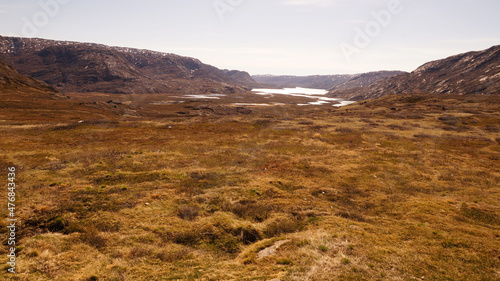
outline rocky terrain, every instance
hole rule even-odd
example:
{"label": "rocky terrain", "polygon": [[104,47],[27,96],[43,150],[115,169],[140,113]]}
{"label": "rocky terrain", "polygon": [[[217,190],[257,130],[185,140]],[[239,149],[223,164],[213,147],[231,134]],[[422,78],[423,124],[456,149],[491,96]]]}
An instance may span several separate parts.
{"label": "rocky terrain", "polygon": [[403,74],[380,81],[373,84],[368,87],[360,87],[348,90],[342,89],[334,89],[329,95],[333,97],[337,97],[354,100],[372,99],[391,94],[417,93],[450,94],[466,95],[471,94],[481,94],[483,95],[500,93],[500,46],[494,46],[486,50],[480,51],[470,52],[449,57],[445,59],[430,62],[423,65],[412,72]]}
{"label": "rocky terrain", "polygon": [[0,57],[10,64],[22,74],[41,80],[56,87],[63,92],[79,91],[86,92],[122,93],[126,94],[141,93],[177,93],[181,94],[200,93],[219,93],[230,94],[244,91],[256,84],[246,72],[228,72],[203,63],[197,59],[153,51],[128,48],[112,47],[98,44],[48,40],[40,39],[31,39],[0,36]]}
{"label": "rocky terrain", "polygon": [[43,82],[24,76],[20,74],[13,68],[4,61],[0,59],[0,90],[37,90],[53,92],[57,90]]}
{"label": "rocky terrain", "polygon": [[251,75],[248,72],[236,70],[230,70],[224,69],[223,72],[233,81],[239,84],[254,88],[264,88],[272,86],[272,85],[264,83],[260,83],[253,79]]}
{"label": "rocky terrain", "polygon": [[387,78],[395,76],[406,73],[401,71],[377,71],[375,72],[371,72],[360,74],[353,78],[328,90],[332,91],[339,90],[344,90],[356,88],[366,87],[378,81],[383,80]]}

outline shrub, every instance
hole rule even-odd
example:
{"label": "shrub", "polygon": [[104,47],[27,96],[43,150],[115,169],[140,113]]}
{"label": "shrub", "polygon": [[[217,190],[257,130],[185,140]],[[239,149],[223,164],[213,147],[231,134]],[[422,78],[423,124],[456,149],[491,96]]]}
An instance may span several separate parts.
{"label": "shrub", "polygon": [[347,258],[342,258],[340,262],[345,265],[352,263],[351,262],[351,260]]}
{"label": "shrub", "polygon": [[93,221],[92,223],[96,228],[98,231],[103,232],[118,232],[120,229],[120,223],[115,221],[105,220],[95,220],[97,221]]}
{"label": "shrub", "polygon": [[129,256],[132,257],[136,258],[147,257],[152,256],[153,252],[152,250],[146,247],[136,246],[138,247],[134,247],[130,252]]}
{"label": "shrub", "polygon": [[361,222],[365,222],[367,221],[365,217],[360,213],[359,213],[356,211],[341,211],[337,213],[337,215],[343,218]]}
{"label": "shrub", "polygon": [[277,264],[282,265],[289,265],[293,264],[293,261],[291,259],[285,258],[281,258],[277,260]]}
{"label": "shrub", "polygon": [[336,128],[335,131],[341,133],[354,133],[355,131],[354,129],[347,127],[338,127],[340,128]]}
{"label": "shrub", "polygon": [[56,217],[48,223],[47,228],[49,231],[54,232],[61,232],[65,230],[65,229],[68,225],[69,224],[68,221],[61,217]]}
{"label": "shrub", "polygon": [[227,209],[238,216],[244,218],[248,218],[256,221],[261,222],[267,219],[271,212],[271,208],[267,205],[262,204],[254,201],[242,200],[238,202],[230,205]]}
{"label": "shrub", "polygon": [[173,262],[186,259],[190,256],[190,250],[184,248],[179,250],[173,251],[168,251],[164,250],[159,252],[156,256],[157,258],[163,262]]}
{"label": "shrub", "polygon": [[326,252],[330,249],[328,247],[324,245],[320,245],[319,248],[319,250],[323,252]]}
{"label": "shrub", "polygon": [[262,239],[262,237],[258,230],[257,230],[251,226],[246,226],[248,227],[240,227],[235,231],[235,235],[238,236],[240,241],[247,245],[258,241]]}
{"label": "shrub", "polygon": [[220,250],[227,253],[237,253],[240,249],[239,240],[233,236],[228,234],[229,235],[224,235],[216,240],[215,240],[213,244]]}
{"label": "shrub", "polygon": [[180,190],[190,195],[196,195],[203,194],[206,189],[208,189],[220,186],[225,180],[225,176],[220,174],[211,172],[212,173],[207,173],[193,172],[188,175],[190,176],[181,181],[181,185]]}
{"label": "shrub", "polygon": [[254,127],[258,129],[267,128],[271,126],[272,124],[276,122],[275,120],[273,123],[273,121],[265,119],[259,119],[255,121],[253,125],[254,125]]}
{"label": "shrub", "polygon": [[178,244],[187,245],[193,245],[197,244],[200,239],[199,235],[194,231],[190,230],[189,230],[173,234],[173,241]]}
{"label": "shrub", "polygon": [[291,233],[296,231],[300,229],[300,225],[299,221],[294,218],[290,217],[277,217],[268,222],[265,227],[263,233],[269,237],[272,237],[277,236],[282,234]]}
{"label": "shrub", "polygon": [[460,212],[461,210],[462,215],[468,218],[478,222],[494,225],[500,225],[500,219],[496,214],[487,212],[486,210],[482,210],[473,206],[470,207],[466,204],[462,204],[461,208]]}
{"label": "shrub", "polygon": [[444,115],[438,118],[442,122],[447,125],[454,126],[458,125],[458,123],[459,119],[457,117],[450,115]]}
{"label": "shrub", "polygon": [[177,213],[178,217],[182,219],[193,220],[199,215],[199,208],[195,206],[183,205],[178,207]]}
{"label": "shrub", "polygon": [[[270,184],[282,190],[287,191],[292,191],[306,188],[303,186],[297,186],[292,183],[288,182],[276,181],[271,181]],[[305,169],[309,169],[311,168],[309,164],[305,162],[304,167]]]}
{"label": "shrub", "polygon": [[212,224],[206,225],[200,229],[203,236],[199,239],[203,239],[199,242],[206,243],[206,245],[217,251],[220,251],[228,253],[237,253],[240,249],[240,240],[235,236],[236,230],[229,225],[224,223],[216,223]]}
{"label": "shrub", "polygon": [[88,228],[84,233],[80,234],[80,241],[84,243],[94,247],[97,249],[101,249],[105,247],[107,242],[105,238],[94,228]]}

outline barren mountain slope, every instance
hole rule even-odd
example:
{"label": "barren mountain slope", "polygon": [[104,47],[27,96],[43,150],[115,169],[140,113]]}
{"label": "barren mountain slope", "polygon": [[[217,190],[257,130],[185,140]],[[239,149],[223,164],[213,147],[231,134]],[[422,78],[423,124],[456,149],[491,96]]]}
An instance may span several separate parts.
{"label": "barren mountain slope", "polygon": [[390,94],[413,93],[456,94],[462,95],[469,94],[500,94],[500,46],[495,46],[483,51],[470,52],[453,56],[448,58],[427,63],[408,74],[403,74],[377,82],[368,87],[345,90],[339,90],[331,92],[329,96],[340,97],[355,100],[371,99]]}
{"label": "barren mountain slope", "polygon": [[[128,48],[114,47],[96,44],[48,40],[7,37],[0,37],[0,57],[17,69],[21,73],[42,80],[64,92],[77,91],[81,92],[130,93],[225,93],[229,94],[246,91],[247,84],[241,79],[233,79],[224,71],[217,68],[203,63],[197,59],[153,51]],[[251,78],[246,81],[252,83]]]}

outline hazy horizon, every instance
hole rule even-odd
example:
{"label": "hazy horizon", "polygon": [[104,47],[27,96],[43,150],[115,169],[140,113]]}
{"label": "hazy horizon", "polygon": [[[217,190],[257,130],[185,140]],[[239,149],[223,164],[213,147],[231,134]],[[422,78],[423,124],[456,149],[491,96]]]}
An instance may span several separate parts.
{"label": "hazy horizon", "polygon": [[301,75],[353,74],[382,70],[400,70],[410,72],[426,62],[465,52],[483,50],[500,43],[500,16],[500,1],[488,0],[429,1],[393,0],[275,0],[271,1],[219,0],[176,0],[160,2],[156,1],[91,1],[81,2],[68,0],[12,1],[0,0],[0,35],[7,36],[34,37],[57,40],[85,42],[158,51],[193,57],[222,69],[234,69],[246,71],[253,75]]}

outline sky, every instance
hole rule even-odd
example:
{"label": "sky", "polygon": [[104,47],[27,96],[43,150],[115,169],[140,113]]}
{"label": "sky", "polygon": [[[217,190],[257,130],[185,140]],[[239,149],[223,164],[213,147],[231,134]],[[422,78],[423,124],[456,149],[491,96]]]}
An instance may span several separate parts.
{"label": "sky", "polygon": [[0,35],[99,43],[109,45],[147,49],[193,57],[222,69],[235,69],[247,71],[251,74],[298,75],[331,74],[347,74],[381,70],[396,70],[411,71],[426,62],[473,50],[481,50],[500,44],[500,0],[223,0],[0,0]]}

